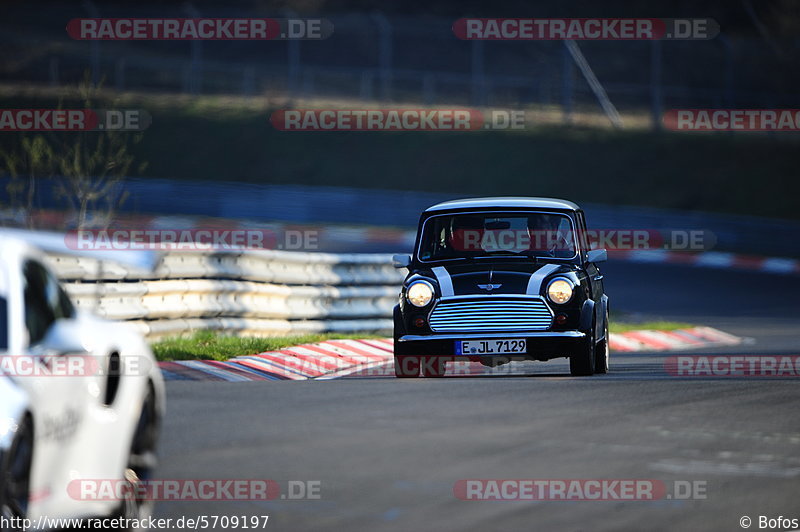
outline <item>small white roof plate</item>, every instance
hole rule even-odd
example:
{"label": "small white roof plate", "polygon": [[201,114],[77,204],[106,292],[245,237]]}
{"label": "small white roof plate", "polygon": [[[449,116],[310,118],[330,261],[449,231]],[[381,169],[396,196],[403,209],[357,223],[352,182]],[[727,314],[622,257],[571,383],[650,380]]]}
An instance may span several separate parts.
{"label": "small white roof plate", "polygon": [[448,210],[467,209],[514,208],[547,209],[569,210],[572,211],[580,210],[580,207],[571,201],[554,198],[530,197],[485,197],[481,198],[469,198],[446,201],[432,206],[425,210],[425,212],[432,212]]}

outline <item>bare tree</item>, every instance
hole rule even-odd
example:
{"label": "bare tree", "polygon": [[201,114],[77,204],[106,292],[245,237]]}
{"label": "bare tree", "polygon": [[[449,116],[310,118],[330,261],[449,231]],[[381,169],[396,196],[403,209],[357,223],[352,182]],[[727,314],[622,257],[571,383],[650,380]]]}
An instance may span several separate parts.
{"label": "bare tree", "polygon": [[0,172],[7,175],[6,191],[9,199],[9,206],[15,215],[22,215],[28,228],[33,228],[33,218],[27,215],[33,208],[38,181],[51,178],[55,159],[52,147],[43,135],[29,136],[23,135],[18,138],[16,143],[7,149],[0,149]]}
{"label": "bare tree", "polygon": [[58,173],[56,191],[59,197],[65,200],[76,215],[78,229],[85,227],[89,211],[107,218],[112,217],[116,209],[124,203],[126,196],[122,186],[136,158],[129,151],[130,137],[124,132],[104,132],[102,133],[78,134],[76,139],[62,142],[56,151],[59,155],[57,169]]}
{"label": "bare tree", "polygon": [[[45,180],[51,180],[57,198],[62,200],[75,216],[77,228],[86,227],[90,212],[110,220],[126,198],[123,185],[137,158],[131,153],[131,146],[141,141],[142,134],[118,131],[99,131],[28,133],[21,134],[18,141],[6,149],[0,148],[0,174],[6,174],[9,178],[6,187],[12,210],[24,212],[29,228],[33,223],[31,215],[37,188]],[[91,109],[97,106],[99,91],[86,80],[76,88],[84,109]],[[135,171],[142,172],[147,163],[139,163]],[[113,107],[113,101],[103,101],[102,105]],[[63,108],[63,102],[59,102],[59,108]]]}

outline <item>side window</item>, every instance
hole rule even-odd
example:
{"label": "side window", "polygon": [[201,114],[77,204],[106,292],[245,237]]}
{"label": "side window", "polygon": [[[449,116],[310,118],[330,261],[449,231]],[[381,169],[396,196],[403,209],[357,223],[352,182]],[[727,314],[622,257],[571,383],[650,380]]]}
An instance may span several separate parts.
{"label": "side window", "polygon": [[23,274],[25,282],[24,292],[25,322],[29,335],[29,345],[34,345],[42,340],[50,326],[58,319],[69,318],[74,315],[74,309],[67,295],[60,286],[57,281],[40,263],[30,260],[25,263]]}

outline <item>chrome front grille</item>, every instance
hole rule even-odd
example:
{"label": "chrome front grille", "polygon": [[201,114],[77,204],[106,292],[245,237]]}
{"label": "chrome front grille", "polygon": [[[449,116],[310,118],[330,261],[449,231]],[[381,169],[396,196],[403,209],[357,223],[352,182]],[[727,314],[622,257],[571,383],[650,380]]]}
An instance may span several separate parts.
{"label": "chrome front grille", "polygon": [[485,297],[478,299],[447,299],[439,301],[430,315],[430,325],[432,330],[436,332],[459,331],[540,331],[549,329],[552,324],[553,315],[549,308],[541,298],[529,297],[519,298],[497,297]]}

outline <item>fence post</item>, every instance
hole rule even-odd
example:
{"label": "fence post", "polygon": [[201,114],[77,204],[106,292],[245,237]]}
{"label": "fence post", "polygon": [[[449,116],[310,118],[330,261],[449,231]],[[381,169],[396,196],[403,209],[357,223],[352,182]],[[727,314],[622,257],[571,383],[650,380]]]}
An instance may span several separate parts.
{"label": "fence post", "polygon": [[247,96],[251,96],[256,93],[255,82],[255,72],[253,66],[248,65],[243,68],[242,79],[242,89],[243,95]]}
{"label": "fence post", "polygon": [[373,100],[372,79],[372,73],[368,70],[364,70],[361,75],[360,90],[360,99],[365,101],[369,101]]}
{"label": "fence post", "polygon": [[391,94],[392,74],[392,58],[393,52],[392,48],[393,32],[392,26],[388,18],[383,13],[375,12],[371,16],[375,22],[379,33],[379,67],[381,82],[381,97],[383,101],[390,101],[392,96]]}
{"label": "fence post", "polygon": [[124,57],[117,60],[115,67],[115,83],[117,91],[123,91],[125,88],[125,69],[126,63]]}
{"label": "fence post", "polygon": [[59,58],[56,56],[51,56],[49,64],[49,81],[50,85],[55,87],[59,85]]}
{"label": "fence post", "polygon": [[477,39],[472,41],[472,103],[476,106],[482,106],[485,102],[485,97],[484,90],[485,86],[484,65],[484,41]]}
{"label": "fence post", "polygon": [[[298,91],[299,86],[300,60],[300,40],[288,37],[287,44],[287,96],[290,101]],[[296,13],[291,10],[285,10],[286,17],[291,19],[296,17]]]}
{"label": "fence post", "polygon": [[[191,94],[197,94],[200,92],[202,83],[202,41],[194,38],[191,42],[191,63],[189,81],[189,90]],[[184,11],[192,18],[198,18],[201,16],[199,11],[188,1],[183,7]]]}
{"label": "fence post", "polygon": [[734,49],[732,41],[725,34],[720,34],[718,38],[724,48],[725,54],[725,72],[724,76],[725,82],[724,93],[724,98],[725,106],[729,108],[733,108],[735,104],[734,71],[735,62],[734,57]]}
{"label": "fence post", "polygon": [[[543,109],[551,104],[551,87],[554,85],[553,80],[553,76],[551,67],[549,63],[545,63],[541,66],[540,73],[540,79],[538,85],[538,95],[539,103]],[[543,81],[547,79],[547,82]]]}
{"label": "fence post", "polygon": [[434,105],[436,97],[435,94],[435,81],[434,74],[429,73],[424,75],[423,80],[423,100],[426,105]]}
{"label": "fence post", "polygon": [[653,125],[653,130],[660,130],[662,125],[663,105],[662,72],[662,45],[659,39],[651,41],[651,60],[650,83],[650,91],[651,109]]}
{"label": "fence post", "polygon": [[573,96],[573,60],[565,43],[562,49],[562,87],[561,94],[563,121],[567,124],[571,124],[573,118],[572,114]]}
{"label": "fence post", "polygon": [[[99,40],[90,40],[90,60],[91,80],[94,87],[98,86],[100,77],[99,68]],[[100,14],[92,0],[84,0],[83,4],[84,8],[92,18],[100,18]]]}
{"label": "fence post", "polygon": [[304,70],[302,76],[302,95],[304,99],[308,99],[313,96],[314,90],[314,81],[313,72],[310,70]]}

